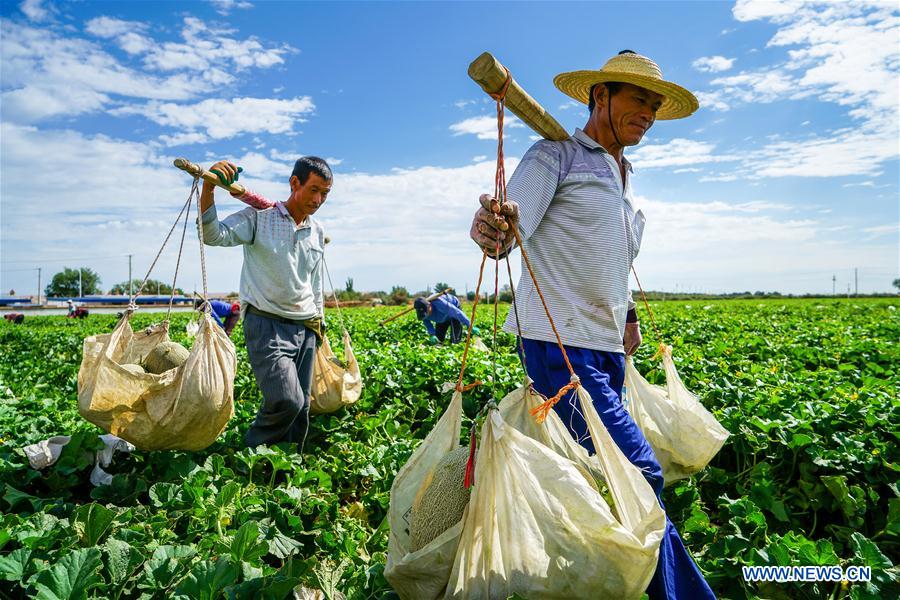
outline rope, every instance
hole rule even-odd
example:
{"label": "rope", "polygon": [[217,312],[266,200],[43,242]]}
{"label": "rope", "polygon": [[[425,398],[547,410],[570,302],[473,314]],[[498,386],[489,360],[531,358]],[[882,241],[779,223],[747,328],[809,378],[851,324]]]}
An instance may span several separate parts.
{"label": "rope", "polygon": [[[346,329],[342,315],[337,295],[336,296],[334,285],[330,275],[330,272],[327,266],[327,261],[325,261],[324,252],[323,253],[323,264],[329,284],[331,288],[332,297],[333,297],[336,307],[338,313],[338,317],[342,330],[346,332]],[[323,307],[323,313],[324,311],[324,305]]]}
{"label": "rope", "polygon": [[206,303],[206,308],[207,312],[211,311],[208,301],[208,296],[207,273],[205,261],[205,252],[204,235],[202,219],[203,216],[200,209],[199,175],[194,181],[191,192],[192,197],[196,193],[197,197],[198,215],[198,234],[200,245],[200,254],[203,290],[203,298]]}
{"label": "rope", "polygon": [[634,266],[632,264],[632,272],[634,275],[640,291],[642,299],[650,317],[650,321],[659,345],[662,346],[663,344],[662,338],[656,325],[651,308],[647,300]]}
{"label": "rope", "polygon": [[483,251],[483,255],[479,271],[479,277],[476,285],[475,296],[467,337],[461,361],[461,366],[456,388],[461,394],[465,390],[462,383],[465,370],[472,337],[472,330],[474,325],[480,293],[480,288],[483,278],[484,267],[488,255],[486,251]]}
{"label": "rope", "polygon": [[171,236],[178,224],[184,211],[187,209],[193,197],[194,191],[196,189],[198,180],[195,179],[192,189],[187,201],[186,201],[169,231],[159,250],[136,293],[130,297],[127,311],[132,312],[137,309],[137,305],[135,304],[135,300],[141,293],[147,281]]}
{"label": "rope", "polygon": [[[544,421],[552,408],[564,395],[580,386],[580,380],[574,371],[530,261],[516,226],[510,223],[510,229],[520,249],[529,274],[535,286],[570,375],[570,382],[561,388],[556,395],[530,411],[539,424]],[[497,161],[495,179],[495,199],[497,204],[494,213],[500,216],[502,207],[507,199],[504,153],[503,148],[503,132],[505,109],[505,96],[512,79],[507,68],[507,78],[502,87],[497,93],[491,95],[497,102],[498,138]],[[471,333],[477,309],[480,287],[483,279],[485,263],[489,252],[484,249],[472,312],[468,337],[464,350],[460,373],[456,390],[463,391],[462,381],[471,340]],[[494,333],[494,370],[496,374],[496,349],[497,315],[499,296],[499,267],[495,262]],[[519,334],[521,353],[524,368],[524,351],[521,340],[521,329],[514,295],[513,302]],[[494,259],[499,262],[500,256],[499,238],[495,245]],[[507,266],[512,290],[512,277],[507,255]]]}
{"label": "rope", "polygon": [[172,282],[169,304],[166,315],[166,321],[170,320],[169,319],[174,300],[175,290],[184,244],[190,212],[190,206],[193,199],[193,188],[189,197],[185,214],[183,230],[179,247],[175,270]]}
{"label": "rope", "polygon": [[519,352],[518,353],[523,370],[527,376],[528,371],[527,370],[522,331],[517,308],[515,288],[511,271],[511,267],[508,254],[505,258],[512,300],[512,305],[515,317],[517,330],[517,341],[519,348]]}

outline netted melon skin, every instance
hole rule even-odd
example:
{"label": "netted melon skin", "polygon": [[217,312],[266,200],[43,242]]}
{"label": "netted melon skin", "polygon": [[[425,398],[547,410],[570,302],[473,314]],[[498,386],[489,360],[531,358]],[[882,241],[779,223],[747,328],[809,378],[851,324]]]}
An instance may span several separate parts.
{"label": "netted melon skin", "polygon": [[426,480],[418,493],[412,508],[410,531],[410,552],[414,552],[424,547],[461,520],[470,498],[471,488],[467,489],[464,484],[466,466],[469,456],[469,447],[460,446],[443,457],[436,467],[430,480]]}

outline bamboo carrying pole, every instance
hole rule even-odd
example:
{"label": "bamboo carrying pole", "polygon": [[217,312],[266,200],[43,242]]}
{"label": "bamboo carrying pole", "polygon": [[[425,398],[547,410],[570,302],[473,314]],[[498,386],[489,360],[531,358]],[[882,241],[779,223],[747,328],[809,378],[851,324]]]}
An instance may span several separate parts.
{"label": "bamboo carrying pole", "polygon": [[235,183],[228,185],[222,184],[218,177],[214,174],[204,169],[198,165],[184,158],[176,158],[174,161],[174,166],[194,176],[200,176],[203,180],[214,184],[236,195],[241,195],[247,191],[241,184]]}
{"label": "bamboo carrying pole", "polygon": [[[382,326],[414,310],[414,305],[393,316],[384,320],[379,324]],[[448,288],[444,290],[431,295],[425,299],[429,302],[445,294],[449,293],[452,289]]]}
{"label": "bamboo carrying pole", "polygon": [[[543,138],[554,141],[567,140],[570,136],[560,124],[509,75],[511,80],[505,96],[506,107]],[[470,64],[468,71],[469,76],[489,94],[495,94],[501,91],[508,77],[508,71],[490,52],[484,52]]]}

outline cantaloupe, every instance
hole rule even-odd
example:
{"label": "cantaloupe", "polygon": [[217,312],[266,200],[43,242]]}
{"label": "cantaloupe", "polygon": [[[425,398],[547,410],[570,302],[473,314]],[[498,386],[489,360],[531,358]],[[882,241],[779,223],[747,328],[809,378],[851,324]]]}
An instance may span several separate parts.
{"label": "cantaloupe", "polygon": [[189,351],[181,345],[172,341],[159,344],[149,353],[144,362],[144,367],[148,373],[159,374],[171,369],[181,366],[187,359],[189,355]]}
{"label": "cantaloupe", "polygon": [[469,457],[469,447],[460,446],[443,457],[437,465],[429,478],[424,481],[417,494],[412,507],[410,530],[410,552],[414,552],[422,548],[460,521],[470,499],[471,489],[466,489],[464,485],[466,465]]}
{"label": "cantaloupe", "polygon": [[146,372],[144,368],[137,364],[127,363],[129,364],[125,364],[119,365],[123,368],[131,373],[136,374],[142,374]]}

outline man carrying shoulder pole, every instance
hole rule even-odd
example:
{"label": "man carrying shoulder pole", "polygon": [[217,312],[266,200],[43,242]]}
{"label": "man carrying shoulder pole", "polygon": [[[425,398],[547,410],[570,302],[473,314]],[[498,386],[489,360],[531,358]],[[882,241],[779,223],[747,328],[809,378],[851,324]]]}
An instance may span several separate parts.
{"label": "man carrying shoulder pole", "polygon": [[[640,469],[659,499],[664,485],[662,471],[652,449],[621,402],[626,356],[635,353],[642,339],[629,287],[629,272],[640,247],[645,216],[634,207],[631,188],[631,166],[624,156],[625,147],[637,145],[655,121],[687,117],[699,107],[696,99],[687,89],[665,80],[655,62],[628,49],[609,59],[601,69],[558,74],[553,83],[563,92],[588,106],[590,116],[584,128],[563,141],[538,140],[525,155],[507,185],[508,200],[498,211],[495,199],[483,194],[469,234],[489,255],[505,257],[513,248],[515,238],[510,224],[517,228],[574,371],[589,394],[606,429],[630,462]],[[516,294],[517,311],[510,311],[504,330],[521,334],[527,370],[536,390],[549,398],[570,382],[570,373],[532,281],[524,268]],[[647,591],[651,600],[706,600],[716,598],[668,519],[656,570]],[[584,418],[571,398],[565,397],[553,406],[573,437],[593,455],[595,451]]]}
{"label": "man carrying shoulder pole", "polygon": [[[244,438],[248,447],[281,442],[296,442],[298,451],[302,451],[309,424],[310,390],[312,382],[317,337],[322,336],[324,327],[323,278],[324,228],[312,216],[326,200],[332,186],[333,174],[325,160],[309,155],[297,160],[289,180],[290,192],[288,199],[262,211],[250,206],[219,221],[214,202],[215,185],[204,180],[200,201],[201,217],[205,244],[212,246],[243,246],[244,259],[241,273],[240,294],[245,340],[252,368],[263,397],[257,416]],[[237,180],[238,168],[230,162],[221,161],[210,167],[226,185]]]}

